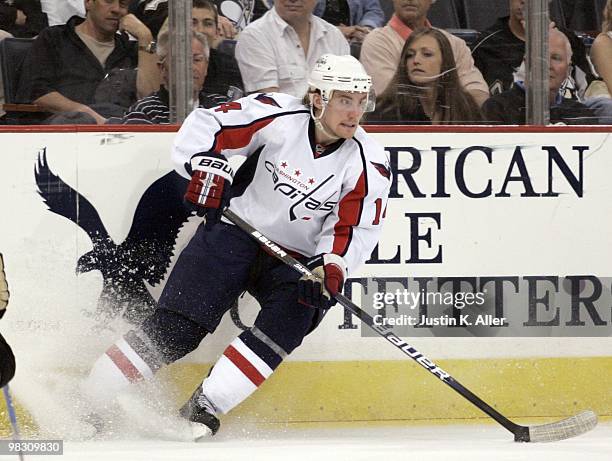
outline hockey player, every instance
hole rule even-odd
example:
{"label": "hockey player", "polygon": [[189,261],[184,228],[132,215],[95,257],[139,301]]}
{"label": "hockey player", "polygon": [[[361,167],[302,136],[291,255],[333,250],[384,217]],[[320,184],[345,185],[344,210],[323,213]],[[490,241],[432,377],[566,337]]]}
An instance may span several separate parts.
{"label": "hockey player", "polygon": [[[0,388],[4,387],[13,377],[15,373],[15,359],[11,348],[0,333]],[[9,297],[8,286],[4,269],[3,255],[0,252],[0,319],[2,318],[8,305]]]}
{"label": "hockey player", "polygon": [[[161,366],[175,361],[197,348],[204,337],[214,332],[225,312],[245,290],[259,301],[261,308],[253,327],[242,333],[232,342],[179,413],[193,423],[195,438],[218,431],[218,415],[229,412],[256,390],[319,323],[334,301],[332,296],[342,290],[345,279],[369,257],[379,238],[390,185],[389,163],[385,151],[358,126],[363,113],[373,109],[374,97],[370,94],[371,80],[359,62],[351,56],[324,55],[318,60],[309,80],[309,91],[303,100],[279,93],[254,95],[210,109],[196,109],[185,121],[175,139],[172,156],[179,173],[190,179],[185,198],[206,219],[180,256],[166,284],[155,313],[145,321],[140,331],[130,331],[97,361],[85,383],[85,389],[101,406],[127,383],[152,376]],[[273,257],[244,232],[221,217],[228,203],[231,210],[306,264],[318,278],[305,278]],[[236,155],[247,156],[235,177],[227,158]]]}

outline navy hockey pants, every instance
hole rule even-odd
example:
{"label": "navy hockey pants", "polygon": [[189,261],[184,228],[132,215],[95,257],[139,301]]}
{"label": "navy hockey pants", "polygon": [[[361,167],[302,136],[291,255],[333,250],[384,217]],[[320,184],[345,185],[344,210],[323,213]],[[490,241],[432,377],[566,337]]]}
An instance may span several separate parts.
{"label": "navy hockey pants", "polygon": [[[207,232],[202,224],[180,256],[168,280],[155,313],[143,323],[143,330],[154,343],[167,364],[177,360],[196,348],[207,333],[213,333],[224,315],[243,292],[247,291],[259,302],[261,309],[254,323],[254,328],[241,334],[241,338],[265,361],[274,369],[281,361],[283,357],[301,344],[304,337],[318,325],[327,311],[306,306],[297,302],[297,284],[300,274],[264,251],[258,243],[236,226],[220,223]],[[255,337],[266,338],[265,344]]]}

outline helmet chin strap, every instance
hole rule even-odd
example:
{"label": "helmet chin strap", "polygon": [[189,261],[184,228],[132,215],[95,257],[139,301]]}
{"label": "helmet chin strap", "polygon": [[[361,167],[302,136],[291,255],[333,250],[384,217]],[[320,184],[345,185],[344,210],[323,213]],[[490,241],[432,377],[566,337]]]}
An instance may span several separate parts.
{"label": "helmet chin strap", "polygon": [[316,129],[320,130],[324,135],[330,138],[332,143],[340,139],[340,137],[336,135],[331,133],[326,129],[324,124],[321,120],[325,111],[327,105],[323,100],[323,106],[320,114],[317,118],[314,113],[314,104],[311,100],[310,109],[311,117],[313,118]]}

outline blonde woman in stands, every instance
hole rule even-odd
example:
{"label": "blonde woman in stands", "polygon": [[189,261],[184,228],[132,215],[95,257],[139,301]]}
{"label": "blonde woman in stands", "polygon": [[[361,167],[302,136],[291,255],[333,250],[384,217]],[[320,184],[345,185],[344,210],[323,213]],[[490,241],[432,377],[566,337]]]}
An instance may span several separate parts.
{"label": "blonde woman in stands", "polygon": [[612,96],[612,0],[608,0],[603,13],[602,31],[593,43],[591,50],[591,59],[599,76],[603,79],[607,87],[608,93]]}

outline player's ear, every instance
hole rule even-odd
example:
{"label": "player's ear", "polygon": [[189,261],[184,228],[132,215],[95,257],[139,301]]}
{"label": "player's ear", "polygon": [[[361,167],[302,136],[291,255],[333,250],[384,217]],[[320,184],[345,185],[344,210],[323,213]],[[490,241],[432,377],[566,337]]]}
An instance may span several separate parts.
{"label": "player's ear", "polygon": [[323,106],[322,98],[320,94],[318,92],[314,92],[310,94],[310,98],[312,106],[316,109],[321,110]]}

